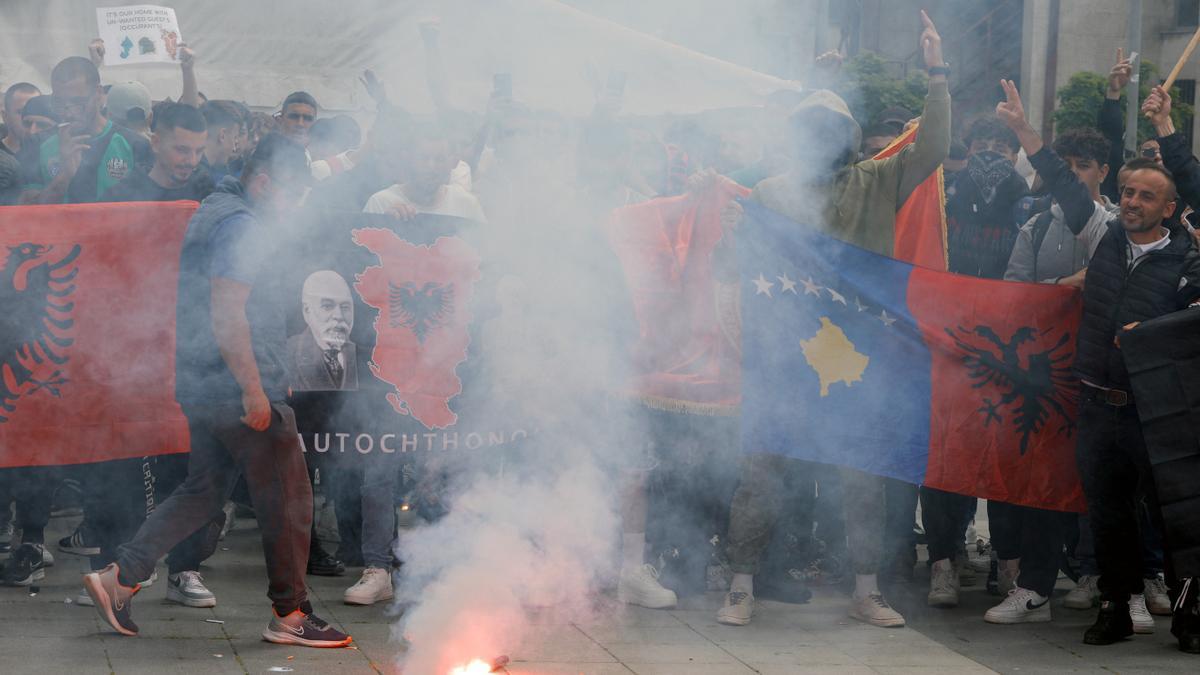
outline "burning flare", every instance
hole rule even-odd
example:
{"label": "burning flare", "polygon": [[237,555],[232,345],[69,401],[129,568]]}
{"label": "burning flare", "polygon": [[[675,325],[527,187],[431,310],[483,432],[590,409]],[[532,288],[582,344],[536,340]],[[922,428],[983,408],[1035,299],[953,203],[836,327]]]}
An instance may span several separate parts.
{"label": "burning flare", "polygon": [[487,675],[493,671],[493,665],[480,659],[475,659],[466,665],[454,667],[449,671],[449,675]]}

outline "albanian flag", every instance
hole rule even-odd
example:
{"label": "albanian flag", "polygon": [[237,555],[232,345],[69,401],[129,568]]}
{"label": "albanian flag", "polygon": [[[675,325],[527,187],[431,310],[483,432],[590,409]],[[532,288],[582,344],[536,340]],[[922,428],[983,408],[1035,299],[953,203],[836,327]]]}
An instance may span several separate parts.
{"label": "albanian flag", "polygon": [[[946,238],[945,196],[943,171],[940,165],[937,170],[918,186],[896,213],[893,257],[923,267],[943,271],[948,269]],[[919,124],[905,132],[874,158],[883,159],[897,154],[905,147],[915,141],[919,130]]]}
{"label": "albanian flag", "polygon": [[1047,509],[1082,511],[1084,503],[1074,460],[1077,381],[1070,375],[1081,308],[1078,292],[1061,286],[1026,284],[979,279],[921,268],[851,246],[747,201],[737,244],[741,284],[743,367],[742,435],[745,451],[786,454],[800,459],[844,466],[952,492]]}
{"label": "albanian flag", "polygon": [[726,179],[718,179],[710,190],[655,200],[616,210],[605,227],[605,235],[618,258],[632,296],[640,334],[633,350],[635,375],[627,393],[648,406],[669,411],[702,414],[734,415],[740,398],[740,366],[736,352],[722,331],[713,273],[713,252],[723,235],[720,220],[721,211],[736,197],[745,197],[750,191]]}
{"label": "albanian flag", "polygon": [[391,388],[385,397],[395,412],[409,416],[429,429],[444,429],[455,424],[459,417],[451,408],[450,401],[463,392],[463,383],[456,369],[468,359],[475,285],[481,278],[481,257],[460,237],[440,236],[430,245],[412,244],[390,229],[362,228],[353,230],[352,241],[377,256],[380,264],[369,267],[356,277],[354,287],[365,303],[379,312],[374,323],[376,338],[369,366],[372,374]]}
{"label": "albanian flag", "polygon": [[0,207],[0,467],[71,464],[187,451],[187,424],[174,397],[175,315],[180,250],[187,223],[197,204],[181,202]]}

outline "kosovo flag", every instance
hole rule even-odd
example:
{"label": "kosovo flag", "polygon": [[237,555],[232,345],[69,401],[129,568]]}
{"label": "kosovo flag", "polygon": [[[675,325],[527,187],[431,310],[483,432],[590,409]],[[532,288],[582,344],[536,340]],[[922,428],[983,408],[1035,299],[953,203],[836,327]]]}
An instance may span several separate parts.
{"label": "kosovo flag", "polygon": [[747,201],[737,243],[741,288],[743,371],[743,444],[746,451],[776,453],[800,459],[843,466],[952,492],[1047,509],[1080,511],[1085,508],[1074,459],[1077,382],[1070,374],[1081,308],[1079,293],[1066,287],[985,280],[921,268],[846,244]]}

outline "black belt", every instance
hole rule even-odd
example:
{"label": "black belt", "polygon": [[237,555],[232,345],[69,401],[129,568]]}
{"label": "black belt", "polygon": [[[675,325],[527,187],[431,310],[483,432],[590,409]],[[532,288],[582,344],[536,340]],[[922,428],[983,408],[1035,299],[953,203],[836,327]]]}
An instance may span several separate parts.
{"label": "black belt", "polygon": [[1118,389],[1104,389],[1085,384],[1083,387],[1082,397],[1084,401],[1108,405],[1114,407],[1124,407],[1135,404],[1131,393]]}

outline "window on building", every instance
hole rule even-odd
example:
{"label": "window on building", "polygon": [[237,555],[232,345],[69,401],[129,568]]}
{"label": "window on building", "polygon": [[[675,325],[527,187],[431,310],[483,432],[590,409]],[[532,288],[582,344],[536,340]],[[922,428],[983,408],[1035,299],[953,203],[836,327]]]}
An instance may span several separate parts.
{"label": "window on building", "polygon": [[1176,25],[1179,27],[1194,27],[1200,24],[1200,0],[1177,0],[1176,5]]}
{"label": "window on building", "polygon": [[[1180,100],[1194,107],[1196,100],[1196,80],[1186,80],[1180,79],[1175,82],[1174,86],[1178,91]],[[1186,139],[1188,147],[1193,147],[1194,133],[1194,113],[1189,115],[1182,117],[1178,126],[1177,131],[1181,132]]]}

